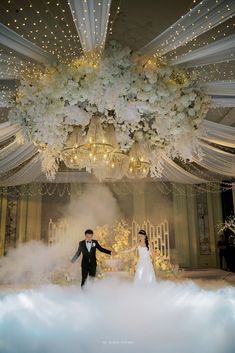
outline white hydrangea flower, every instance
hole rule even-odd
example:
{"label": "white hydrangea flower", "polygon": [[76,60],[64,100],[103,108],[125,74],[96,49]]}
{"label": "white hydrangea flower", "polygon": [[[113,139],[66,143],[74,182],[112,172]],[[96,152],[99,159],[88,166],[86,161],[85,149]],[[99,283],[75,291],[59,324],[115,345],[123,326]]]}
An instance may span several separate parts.
{"label": "white hydrangea flower", "polygon": [[135,138],[149,143],[148,158],[151,162],[151,173],[153,177],[161,174],[164,157],[173,158],[178,155],[184,160],[191,160],[195,153],[199,156],[201,152],[198,146],[198,128],[208,109],[210,104],[209,98],[182,69],[164,64],[159,66],[159,62],[153,58],[149,61],[141,55],[112,41],[104,52],[100,62],[95,64],[88,58],[79,58],[69,65],[61,64],[46,68],[39,79],[22,80],[15,103],[9,115],[11,121],[19,123],[22,128],[22,134],[25,140],[32,140],[39,144],[46,146],[42,156],[44,172],[52,179],[58,167],[58,158],[66,142],[67,137],[74,125],[86,126],[89,122],[91,115],[98,112],[102,114],[102,122],[114,125],[118,142],[122,150],[128,151],[132,145]]}

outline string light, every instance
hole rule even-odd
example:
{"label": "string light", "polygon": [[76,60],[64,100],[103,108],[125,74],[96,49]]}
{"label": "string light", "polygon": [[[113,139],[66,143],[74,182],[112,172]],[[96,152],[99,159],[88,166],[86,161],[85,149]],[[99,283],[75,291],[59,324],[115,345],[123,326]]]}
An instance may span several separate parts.
{"label": "string light", "polygon": [[[75,29],[74,23],[78,22],[77,18],[71,19],[71,13],[68,4],[61,6],[60,1],[55,2],[49,1],[43,2],[40,6],[40,11],[31,1],[24,2],[22,6],[18,6],[18,1],[7,0],[7,7],[1,2],[0,7],[4,10],[0,12],[0,18],[3,23],[24,37],[26,37],[34,43],[47,51],[57,56],[61,61],[68,62],[82,54],[79,42],[79,37]],[[198,47],[208,45],[211,41],[215,41],[229,34],[234,28],[234,23],[232,23],[232,16],[229,21],[224,22],[225,16],[221,14],[221,10],[216,11],[220,16],[219,25],[212,30],[213,24],[210,18],[211,9],[208,7],[203,18],[207,20],[205,24],[201,24],[200,39],[196,27],[196,21],[192,21],[188,27],[182,22],[187,18],[192,18],[193,8],[190,9],[189,13],[181,17],[182,23],[178,22],[176,26],[171,26],[172,33],[170,33],[169,37],[161,46],[163,52],[165,45],[169,45],[172,49],[166,57],[170,58],[182,51],[186,50],[185,55]],[[0,61],[4,66],[4,71],[0,72],[0,78],[14,77],[17,78],[21,75],[29,76],[38,74],[37,64],[27,59],[23,60],[15,56],[13,52],[5,49],[0,48]],[[203,82],[235,77],[233,67],[229,62],[235,58],[231,57],[226,63],[209,65],[191,70]],[[120,1],[113,19],[109,21],[110,15],[109,10],[103,33],[98,32],[100,25],[95,9],[94,11],[95,21],[95,28],[93,34],[97,43],[101,34],[104,35],[108,29],[109,34],[112,34],[114,21],[116,17],[120,12]],[[177,49],[177,41],[181,35],[190,29],[192,36],[186,36],[186,42],[178,41],[184,45]],[[87,40],[88,34],[85,28],[86,19],[83,17],[79,27]],[[9,93],[6,87],[3,86],[3,96],[4,100],[9,100]],[[100,51],[96,54],[99,59],[105,40],[104,38],[99,47]],[[199,18],[202,12],[200,7],[196,10]],[[197,173],[203,174],[204,172],[193,167]],[[232,13],[231,7],[226,5],[227,11]],[[207,39],[202,35],[207,32]],[[197,4],[197,0],[193,0],[193,4]],[[101,0],[97,5],[101,7]],[[203,6],[203,1],[198,4]],[[85,41],[82,41],[82,45],[85,45]],[[108,28],[108,23],[110,23],[110,27]],[[215,2],[219,4],[218,0]],[[208,30],[210,34],[208,37]],[[159,51],[161,55],[161,48]]]}
{"label": "string light", "polygon": [[[181,196],[194,197],[199,193],[220,194],[221,192],[225,192],[233,188],[232,184],[224,181],[212,183],[204,184],[191,185],[190,188],[182,188],[182,185],[175,184],[168,182],[158,181],[150,183],[152,186],[150,190],[146,189],[144,190],[144,194],[146,195],[154,193],[152,187],[156,190],[167,196],[172,194],[174,187],[174,194]],[[32,183],[24,185],[7,187],[0,187],[0,195],[6,195],[19,197],[38,196],[56,196],[62,197],[71,196],[71,183],[63,183],[59,184],[55,183]],[[129,195],[133,194],[133,182],[114,182],[106,184],[112,189],[115,195]],[[80,190],[74,188],[72,193],[79,196],[81,194]],[[143,194],[142,189],[135,188],[135,193],[139,194]]]}
{"label": "string light", "polygon": [[113,28],[114,22],[115,22],[117,17],[120,13],[121,5],[121,0],[119,0],[119,2],[116,10],[114,15],[112,19],[110,19],[109,24],[109,31],[108,29],[109,35],[111,35],[113,34]]}
{"label": "string light", "polygon": [[[17,2],[11,1],[8,6],[6,9],[2,4],[0,5],[3,9],[2,13],[0,11],[0,16],[1,22],[7,25],[15,31],[26,37],[37,45],[56,56],[62,61],[80,55],[81,50],[78,39],[78,36],[74,27],[70,20],[66,21],[65,16],[70,16],[70,10],[68,6],[61,8],[59,0],[57,3],[59,5],[57,6],[56,15],[59,20],[55,19],[49,7],[50,3],[53,6],[53,2],[49,1],[41,4],[40,10],[34,5],[30,1],[24,4],[24,7],[18,7]],[[44,33],[46,30],[46,37],[44,37]],[[5,12],[7,16],[3,15],[4,11]],[[15,13],[15,18],[13,17],[13,13]],[[56,37],[60,40],[55,40]],[[55,12],[53,7],[53,13]],[[25,16],[26,12],[28,16]]]}

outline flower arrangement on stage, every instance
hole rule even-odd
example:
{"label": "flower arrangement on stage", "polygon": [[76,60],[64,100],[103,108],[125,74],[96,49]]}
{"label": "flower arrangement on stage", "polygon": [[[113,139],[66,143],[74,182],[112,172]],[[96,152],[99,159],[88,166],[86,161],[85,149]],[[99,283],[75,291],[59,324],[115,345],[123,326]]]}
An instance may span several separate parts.
{"label": "flower arrangement on stage", "polygon": [[218,233],[220,234],[224,232],[226,230],[230,230],[235,236],[235,215],[231,215],[231,216],[226,218],[225,222],[223,224],[219,225],[219,229]]}
{"label": "flower arrangement on stage", "polygon": [[130,239],[130,228],[124,219],[116,222],[112,227],[107,225],[97,227],[95,232],[98,240],[101,244],[110,248],[115,251],[116,255],[111,259],[107,259],[107,255],[101,253],[97,253],[97,257],[100,263],[100,267],[102,271],[109,271],[111,272],[121,270],[128,271],[134,271],[134,264],[136,259],[136,255],[134,252],[128,253],[124,253],[121,251],[126,250],[130,247],[129,243]]}
{"label": "flower arrangement on stage", "polygon": [[158,273],[158,275],[165,277],[177,277],[177,275],[179,271],[179,266],[177,265],[172,264],[170,261],[162,256],[161,255],[160,251],[156,250],[155,249],[154,264],[155,268]]}
{"label": "flower arrangement on stage", "polygon": [[21,125],[25,140],[33,141],[38,147],[42,154],[42,168],[49,178],[53,178],[57,170],[69,135],[73,130],[74,126],[80,126],[85,136],[93,114],[100,114],[102,126],[106,129],[110,124],[114,127],[116,139],[121,152],[128,153],[135,141],[140,141],[144,150],[143,156],[145,161],[150,163],[150,172],[153,177],[161,175],[163,158],[172,158],[180,157],[183,161],[191,160],[194,154],[200,155],[200,150],[198,146],[198,128],[209,107],[209,98],[197,85],[195,81],[182,69],[169,65],[154,57],[149,58],[120,45],[115,42],[110,42],[101,59],[98,63],[88,56],[79,58],[67,65],[61,64],[46,68],[35,77],[22,79],[15,102],[10,112],[10,120]]}

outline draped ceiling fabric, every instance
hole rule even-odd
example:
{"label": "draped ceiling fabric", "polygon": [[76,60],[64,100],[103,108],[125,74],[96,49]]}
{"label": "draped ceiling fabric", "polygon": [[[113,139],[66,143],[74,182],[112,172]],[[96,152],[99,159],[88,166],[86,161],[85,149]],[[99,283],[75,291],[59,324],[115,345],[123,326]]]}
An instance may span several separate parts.
{"label": "draped ceiling fabric", "polygon": [[184,67],[192,67],[205,65],[223,62],[229,60],[235,60],[235,34],[230,36],[229,36],[203,47],[181,56],[177,58],[172,59],[171,62],[172,65],[184,65]]}
{"label": "draped ceiling fabric", "polygon": [[201,141],[200,146],[204,155],[200,161],[196,156],[193,160],[199,165],[209,170],[219,174],[227,176],[232,177],[235,175],[235,154],[232,154],[219,149],[207,144]]}
{"label": "draped ceiling fabric", "polygon": [[0,143],[1,143],[10,138],[16,135],[16,134],[20,129],[20,127],[19,126],[15,124],[16,125],[12,125],[8,122],[7,122],[0,124]]}
{"label": "draped ceiling fabric", "polygon": [[10,154],[6,156],[2,159],[0,161],[0,175],[9,171],[17,167],[25,162],[37,153],[37,148],[32,142],[28,142],[20,146]]}
{"label": "draped ceiling fabric", "polygon": [[235,97],[225,96],[212,96],[212,100],[215,106],[218,107],[235,107]]}
{"label": "draped ceiling fabric", "polygon": [[[226,96],[235,97],[235,80],[231,80],[227,81],[220,81],[208,82],[201,85],[204,86],[207,91],[207,93],[213,96]],[[235,41],[235,36],[234,38],[234,43]],[[234,46],[234,50],[235,52],[235,48]]]}
{"label": "draped ceiling fabric", "polygon": [[209,142],[228,147],[235,148],[235,128],[234,128],[220,124],[215,123],[207,120],[204,120],[201,126],[202,135],[202,139]]}
{"label": "draped ceiling fabric", "polygon": [[1,44],[29,58],[44,64],[52,63],[54,59],[53,60],[53,56],[46,52],[46,51],[35,45],[12,30],[0,23],[0,44]]}
{"label": "draped ceiling fabric", "polygon": [[[190,69],[199,68],[207,69],[211,65],[217,71],[217,65],[235,60],[235,34],[231,32],[223,37],[211,39],[210,34],[212,29],[219,28],[223,23],[227,23],[235,14],[235,0],[202,0],[187,13],[182,15],[177,21],[143,46],[140,50],[141,54],[166,56],[172,65],[181,65]],[[165,158],[163,162],[162,179],[166,181],[189,184],[199,184],[209,182],[211,173],[218,176],[218,180],[235,180],[235,127],[225,125],[207,120],[203,120],[200,128],[201,138],[200,147],[204,156],[200,159],[195,156],[193,164],[196,168],[192,171],[175,161]],[[34,181],[43,183],[48,182],[41,169],[41,156],[34,144],[29,142],[22,145],[18,142],[17,135],[20,130],[19,126],[5,122],[0,125],[0,186],[6,186],[24,184]],[[78,46],[85,53],[96,51],[100,54],[104,47],[108,31],[111,4],[111,0],[69,0],[64,20],[70,16],[72,20],[73,29],[69,29],[69,34],[73,30],[80,42]],[[0,87],[3,79],[8,81],[19,78],[20,67],[24,61],[34,64],[44,65],[51,64],[58,60],[58,56],[54,55],[43,48],[27,39],[5,24],[0,24],[0,44],[13,54],[10,63],[6,54],[0,54]],[[235,107],[235,82],[229,71],[227,76],[221,81],[197,82],[211,96],[215,109],[220,109],[226,107]],[[94,182],[94,176],[84,172],[64,172],[58,171],[54,182],[58,183],[75,182]],[[187,45],[208,33],[210,40],[205,45],[201,44],[197,49],[192,48],[187,51]],[[9,105],[10,91],[4,91],[0,90],[0,106],[5,108]],[[77,50],[77,44],[74,36],[72,40]],[[180,53],[176,55],[175,50],[181,48]],[[199,169],[203,170],[202,174],[195,172]],[[65,40],[69,42],[68,36]]]}
{"label": "draped ceiling fabric", "polygon": [[0,162],[4,159],[6,158],[19,147],[19,144],[17,140],[16,139],[11,143],[9,143],[5,148],[4,146],[1,150],[0,148]]}
{"label": "draped ceiling fabric", "polygon": [[69,0],[69,4],[74,20],[75,25],[77,30],[84,53],[93,51],[97,49],[103,49],[105,44],[109,14],[111,2],[111,0],[104,0],[100,1],[94,0],[85,1],[75,0]]}
{"label": "draped ceiling fabric", "polygon": [[[235,4],[234,0],[222,0],[218,1],[212,0],[202,1],[190,11],[179,19],[179,20],[139,50],[144,54],[150,54],[148,55],[156,54],[163,55],[187,43],[222,23],[235,14]],[[208,13],[208,7],[210,10]]]}
{"label": "draped ceiling fabric", "polygon": [[14,186],[18,185],[31,183],[32,181],[36,181],[38,177],[42,174],[41,169],[41,156],[38,152],[29,162],[20,169],[17,171],[12,175],[1,178],[0,179],[0,185],[3,186]]}

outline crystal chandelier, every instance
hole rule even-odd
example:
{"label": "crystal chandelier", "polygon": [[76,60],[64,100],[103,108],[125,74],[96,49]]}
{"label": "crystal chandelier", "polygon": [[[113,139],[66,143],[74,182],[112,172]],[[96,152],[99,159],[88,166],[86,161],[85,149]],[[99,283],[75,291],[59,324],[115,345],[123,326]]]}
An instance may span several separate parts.
{"label": "crystal chandelier", "polygon": [[83,155],[86,155],[86,166],[89,170],[93,170],[97,168],[102,168],[110,162],[111,155],[114,150],[114,146],[108,140],[104,130],[102,126],[100,116],[96,115],[91,118],[91,119],[85,139],[84,144],[79,146],[79,150],[81,150]]}
{"label": "crystal chandelier", "polygon": [[109,160],[107,160],[105,164],[101,166],[96,166],[92,169],[96,177],[100,180],[108,179],[117,180],[122,178],[126,173],[128,169],[129,163],[129,156],[122,152],[121,151],[117,142],[114,127],[113,125],[109,125],[106,129],[106,134],[108,143],[114,147],[114,149],[110,156]]}
{"label": "crystal chandelier", "polygon": [[91,119],[86,136],[82,136],[82,129],[79,127],[74,127],[73,131],[69,137],[67,141],[66,146],[62,152],[62,158],[64,162],[68,168],[79,169],[85,168],[90,171],[96,168],[103,168],[110,162],[111,154],[115,148],[107,140],[104,129],[101,124],[100,116],[93,116]]}
{"label": "crystal chandelier", "polygon": [[147,158],[145,147],[139,143],[140,142],[135,141],[130,151],[129,156],[130,157],[129,162],[128,171],[127,169],[126,176],[129,178],[143,178],[147,177],[148,174],[150,169],[150,164]]}
{"label": "crystal chandelier", "polygon": [[99,115],[94,115],[91,119],[85,136],[83,136],[83,131],[81,127],[75,126],[66,143],[66,145],[62,152],[61,157],[67,167],[80,170],[85,168],[89,172],[93,172],[96,177],[100,180],[118,180],[125,176],[129,178],[143,178],[148,175],[150,168],[150,164],[147,157],[146,146],[139,142],[135,141],[128,155],[122,152],[116,140],[115,130],[113,125],[108,125],[105,129],[102,127],[101,118]]}
{"label": "crystal chandelier", "polygon": [[84,141],[84,138],[82,134],[82,128],[80,127],[75,126],[66,143],[66,147],[64,148],[62,152],[61,157],[65,164],[68,168],[77,169],[81,169],[86,167],[86,156],[83,152],[81,148],[78,148],[83,145]]}

